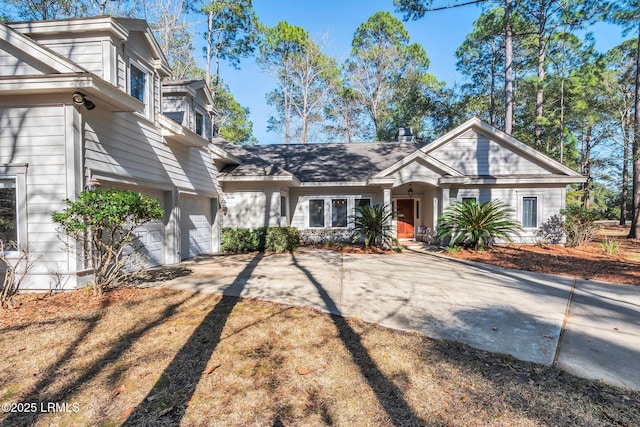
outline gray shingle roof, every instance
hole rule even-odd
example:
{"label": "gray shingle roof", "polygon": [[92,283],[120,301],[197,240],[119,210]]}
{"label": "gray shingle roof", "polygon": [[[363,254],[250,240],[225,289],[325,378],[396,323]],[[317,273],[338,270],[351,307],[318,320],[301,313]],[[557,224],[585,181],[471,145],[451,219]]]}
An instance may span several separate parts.
{"label": "gray shingle roof", "polygon": [[266,145],[240,146],[233,144],[222,144],[223,148],[244,162],[239,165],[228,166],[221,171],[223,175],[232,176],[272,176],[292,174],[303,182],[335,182],[364,181],[420,148],[421,144],[401,142],[375,142],[373,143],[349,143]]}

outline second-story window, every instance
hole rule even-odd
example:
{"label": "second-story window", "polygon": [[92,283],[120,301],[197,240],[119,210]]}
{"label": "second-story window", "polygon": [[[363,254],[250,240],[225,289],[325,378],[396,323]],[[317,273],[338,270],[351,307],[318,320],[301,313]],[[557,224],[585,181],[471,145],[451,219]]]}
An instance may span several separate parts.
{"label": "second-story window", "polygon": [[201,136],[205,136],[203,135],[204,127],[204,117],[201,113],[196,111],[195,116],[195,133],[196,133]]}
{"label": "second-story window", "polygon": [[145,71],[133,64],[130,64],[130,95],[142,102],[146,102],[146,88],[147,74]]}

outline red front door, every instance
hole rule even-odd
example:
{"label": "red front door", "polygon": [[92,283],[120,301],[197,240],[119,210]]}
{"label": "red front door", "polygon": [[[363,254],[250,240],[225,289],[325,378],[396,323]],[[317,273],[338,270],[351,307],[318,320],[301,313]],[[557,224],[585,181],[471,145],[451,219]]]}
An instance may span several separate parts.
{"label": "red front door", "polygon": [[399,199],[396,201],[398,214],[397,225],[397,238],[414,238],[414,199]]}

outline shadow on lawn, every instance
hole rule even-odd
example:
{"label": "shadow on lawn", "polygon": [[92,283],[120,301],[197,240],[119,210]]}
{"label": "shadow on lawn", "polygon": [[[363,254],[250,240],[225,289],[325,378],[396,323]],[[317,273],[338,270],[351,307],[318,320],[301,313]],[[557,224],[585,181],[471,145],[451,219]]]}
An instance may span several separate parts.
{"label": "shadow on lawn", "polygon": [[207,315],[194,331],[166,368],[156,383],[144,398],[125,420],[124,425],[149,425],[170,423],[178,426],[184,416],[190,400],[211,356],[221,339],[222,332],[230,314],[239,301],[239,296],[264,254],[258,253],[254,257],[223,292],[223,297]]}
{"label": "shadow on lawn", "polygon": [[[100,374],[105,366],[121,357],[139,338],[152,329],[161,324],[169,317],[176,313],[179,307],[195,296],[194,294],[166,307],[153,321],[138,325],[121,337],[114,346],[94,363],[88,370],[55,393],[42,392],[55,383],[67,370],[69,363],[82,343],[94,330],[102,319],[102,315],[93,316],[87,320],[87,324],[74,341],[69,344],[66,351],[43,372],[43,378],[39,381],[21,398],[21,402],[64,402],[76,390],[93,379]],[[34,425],[39,418],[47,412],[11,412],[2,422],[1,427],[12,427],[18,425]]]}
{"label": "shadow on lawn", "polygon": [[[393,425],[412,426],[423,426],[425,422],[418,417],[408,403],[404,400],[401,390],[383,374],[362,343],[361,337],[351,328],[346,319],[339,315],[330,315],[337,329],[342,342],[351,355],[353,361],[368,383]],[[309,281],[314,285],[330,313],[340,313],[339,308],[318,280],[304,267],[299,263],[294,254],[292,256],[293,265],[305,274]]]}

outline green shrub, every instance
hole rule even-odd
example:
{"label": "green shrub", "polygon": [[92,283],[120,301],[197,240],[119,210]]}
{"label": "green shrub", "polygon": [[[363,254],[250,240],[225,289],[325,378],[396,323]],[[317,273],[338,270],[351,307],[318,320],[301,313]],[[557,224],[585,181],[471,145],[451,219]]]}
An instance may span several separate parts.
{"label": "green shrub", "polygon": [[221,250],[228,252],[247,252],[262,251],[285,252],[295,250],[300,244],[300,233],[296,228],[290,227],[286,228],[280,227],[259,227],[254,229],[242,228],[233,228],[227,227],[222,229],[221,244]]}
{"label": "green shrub", "polygon": [[296,228],[292,227],[283,228],[281,227],[269,227],[266,232],[265,245],[265,250],[275,252],[292,252],[300,246],[300,233]]}
{"label": "green shrub", "polygon": [[76,247],[84,251],[83,255],[93,270],[92,284],[95,293],[99,293],[116,283],[126,270],[146,262],[137,251],[143,244],[134,245],[135,236],[134,229],[152,220],[158,220],[164,216],[158,200],[132,191],[119,189],[97,189],[81,193],[77,201],[66,200],[67,206],[63,211],[52,213],[53,221],[59,224],[61,229],[76,242]]}
{"label": "green shrub", "polygon": [[521,226],[513,220],[513,210],[506,204],[498,199],[486,202],[478,203],[474,201],[468,202],[455,202],[445,210],[438,220],[437,234],[438,240],[450,239],[449,246],[460,245],[477,250],[494,244],[498,237],[511,242],[511,236],[518,233],[522,230]]}
{"label": "green shrub", "polygon": [[599,228],[595,222],[600,216],[600,212],[594,209],[588,209],[582,206],[576,205],[572,205],[561,211],[561,214],[566,216],[564,227],[567,237],[567,246],[573,247],[580,246],[593,240]]}
{"label": "green shrub", "polygon": [[352,241],[354,242],[360,238],[364,238],[365,245],[370,247],[377,244],[385,244],[392,247],[393,240],[393,236],[391,228],[391,219],[395,216],[385,205],[375,205],[373,206],[365,205],[356,207],[354,215],[352,217],[354,228],[352,232]]}

